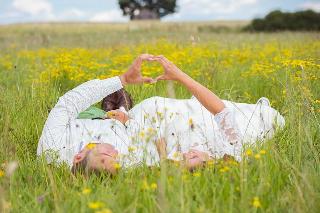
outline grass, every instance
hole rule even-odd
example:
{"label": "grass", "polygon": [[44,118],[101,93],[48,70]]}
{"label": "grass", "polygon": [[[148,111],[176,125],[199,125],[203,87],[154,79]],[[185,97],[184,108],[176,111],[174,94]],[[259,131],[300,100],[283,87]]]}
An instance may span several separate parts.
{"label": "grass", "polygon": [[[222,33],[190,29],[186,23],[177,28],[163,24],[154,29],[137,27],[132,31],[126,24],[119,27],[106,25],[76,24],[17,25],[0,27],[0,177],[0,212],[95,212],[99,211],[126,212],[317,212],[320,207],[320,153],[319,118],[320,112],[319,33],[276,33],[272,34]],[[202,83],[218,93],[222,98],[242,102],[253,102],[262,96],[270,97],[273,105],[286,117],[286,127],[273,138],[261,145],[251,148],[244,160],[237,165],[221,162],[192,173],[187,172],[174,165],[163,165],[162,169],[156,168],[151,169],[143,167],[122,172],[114,178],[93,176],[88,179],[72,176],[66,166],[48,166],[41,160],[36,158],[36,149],[43,125],[50,109],[64,92],[88,78],[92,71],[95,78],[101,70],[85,68],[86,77],[77,81],[70,80],[70,76],[58,76],[39,83],[39,77],[42,72],[51,76],[53,70],[45,71],[62,52],[71,54],[74,48],[82,48],[85,53],[92,53],[89,59],[110,65],[121,66],[121,70],[128,66],[131,59],[141,51],[149,50],[150,53],[170,55],[177,51],[186,53],[185,57],[172,58],[187,72]],[[157,95],[166,96],[166,83],[160,83],[153,87],[137,86],[128,88],[136,103],[148,97]],[[277,55],[282,62],[289,58],[303,61],[297,65],[291,60],[291,65],[276,68]],[[176,96],[180,98],[190,97],[189,93],[179,85],[174,85]],[[11,174],[9,170],[10,162],[18,162],[18,168]],[[130,56],[128,60],[117,63],[114,59],[122,55]],[[109,56],[100,55],[100,49],[112,49]],[[75,60],[75,66],[85,60],[76,61],[75,53],[71,58]],[[265,65],[262,70],[253,64]],[[284,57],[286,51],[290,51],[290,56]],[[204,57],[206,50],[210,55]],[[310,66],[305,62],[315,63]],[[101,71],[108,72],[104,67]],[[190,56],[192,62],[187,62]]]}

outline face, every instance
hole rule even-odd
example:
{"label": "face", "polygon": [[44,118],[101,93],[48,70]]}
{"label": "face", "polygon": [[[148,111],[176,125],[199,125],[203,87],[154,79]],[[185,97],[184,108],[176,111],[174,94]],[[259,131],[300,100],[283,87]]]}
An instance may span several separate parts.
{"label": "face", "polygon": [[195,168],[203,165],[209,158],[209,157],[207,153],[192,149],[187,152],[188,153],[183,154],[184,159],[186,167],[190,170],[194,169]]}
{"label": "face", "polygon": [[93,169],[104,170],[105,170],[111,173],[111,174],[115,174],[117,171],[116,164],[119,162],[117,161],[118,151],[112,145],[108,144],[97,144],[91,151],[88,157],[88,166]]}
{"label": "face", "polygon": [[88,148],[83,149],[80,153],[75,156],[74,163],[77,163],[78,158],[80,162],[87,154],[88,156],[88,164],[87,164],[90,169],[104,170],[112,174],[114,174],[118,171],[115,165],[119,162],[117,160],[118,152],[112,145],[108,144],[98,144],[91,148],[91,152]]}

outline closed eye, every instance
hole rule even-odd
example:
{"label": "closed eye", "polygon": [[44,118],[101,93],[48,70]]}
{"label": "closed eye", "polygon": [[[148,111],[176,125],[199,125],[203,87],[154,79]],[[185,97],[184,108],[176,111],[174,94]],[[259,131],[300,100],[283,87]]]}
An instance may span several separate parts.
{"label": "closed eye", "polygon": [[105,155],[111,157],[112,157],[112,155],[105,153],[100,153],[101,155]]}

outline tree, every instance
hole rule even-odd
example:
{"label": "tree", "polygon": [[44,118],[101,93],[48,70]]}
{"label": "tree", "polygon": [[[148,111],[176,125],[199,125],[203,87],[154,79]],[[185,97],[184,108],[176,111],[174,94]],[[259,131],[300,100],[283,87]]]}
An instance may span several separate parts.
{"label": "tree", "polygon": [[286,12],[282,12],[278,10],[271,12],[262,19],[254,19],[249,26],[245,27],[245,30],[254,31],[271,31],[269,32],[286,30],[295,31],[320,31],[320,13],[315,12],[311,10],[293,12],[293,13]]}
{"label": "tree", "polygon": [[119,0],[119,5],[125,16],[128,15],[130,16],[130,20],[145,19],[159,19],[169,14],[176,12],[176,0]]}

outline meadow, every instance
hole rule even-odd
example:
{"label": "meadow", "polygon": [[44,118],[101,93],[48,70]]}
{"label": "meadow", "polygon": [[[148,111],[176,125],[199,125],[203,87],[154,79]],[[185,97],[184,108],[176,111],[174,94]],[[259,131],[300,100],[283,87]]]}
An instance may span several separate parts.
{"label": "meadow", "polygon": [[[320,205],[320,34],[299,32],[266,33],[214,32],[205,26],[185,23],[177,24],[161,24],[147,23],[147,27],[129,24],[40,24],[0,26],[0,212],[319,212]],[[41,160],[36,158],[36,148],[47,114],[62,94],[83,82],[96,78],[102,79],[124,73],[135,57],[142,53],[159,54],[164,55],[184,71],[216,93],[222,98],[238,102],[254,103],[262,96],[268,97],[273,107],[277,109],[284,115],[286,122],[285,128],[277,133],[274,138],[254,147],[250,147],[244,151],[242,161],[238,163],[233,161],[214,161],[205,168],[191,173],[176,165],[162,165],[161,169],[143,167],[120,172],[118,176],[111,178],[107,176],[86,178],[71,175],[67,166],[49,166]],[[161,82],[156,84],[132,86],[127,88],[136,103],[152,96],[168,96],[167,83]],[[156,63],[143,64],[142,71],[144,75],[155,77],[162,72],[162,68]],[[188,98],[192,96],[180,84],[173,84],[176,98]]]}

